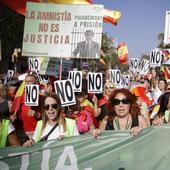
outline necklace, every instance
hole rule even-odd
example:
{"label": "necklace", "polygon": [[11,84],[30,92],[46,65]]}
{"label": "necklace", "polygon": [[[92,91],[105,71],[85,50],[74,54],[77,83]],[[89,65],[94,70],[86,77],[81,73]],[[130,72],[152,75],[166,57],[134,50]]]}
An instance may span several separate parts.
{"label": "necklace", "polygon": [[[120,123],[119,122],[119,118],[116,116],[114,119],[113,123],[114,125],[114,129],[117,130],[121,130]],[[129,120],[129,114],[128,117],[126,121],[125,130],[126,130],[130,129],[131,123]]]}

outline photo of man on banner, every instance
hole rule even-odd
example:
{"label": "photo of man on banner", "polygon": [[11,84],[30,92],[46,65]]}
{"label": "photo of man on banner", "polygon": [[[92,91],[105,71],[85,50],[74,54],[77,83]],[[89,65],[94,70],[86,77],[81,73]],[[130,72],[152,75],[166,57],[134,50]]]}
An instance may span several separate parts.
{"label": "photo of man on banner", "polygon": [[94,32],[91,30],[86,30],[84,34],[85,36],[85,41],[78,42],[76,47],[73,53],[73,56],[79,58],[99,58],[100,54],[100,47],[99,43],[95,42],[94,40],[93,42]]}

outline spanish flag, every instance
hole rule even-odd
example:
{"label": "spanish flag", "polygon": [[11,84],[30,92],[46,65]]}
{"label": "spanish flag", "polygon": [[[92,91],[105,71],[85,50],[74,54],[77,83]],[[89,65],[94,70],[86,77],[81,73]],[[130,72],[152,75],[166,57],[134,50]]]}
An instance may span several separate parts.
{"label": "spanish flag", "polygon": [[114,24],[112,25],[117,25],[119,20],[121,17],[121,12],[119,11],[115,11],[108,9],[104,9],[104,17],[103,18],[104,22],[108,22]]}
{"label": "spanish flag", "polygon": [[50,3],[65,4],[91,4],[92,2],[92,0],[4,0],[0,0],[2,4],[6,5],[8,7],[18,13],[22,15],[25,15],[26,11],[26,4],[28,1],[30,2],[45,3]]}
{"label": "spanish flag", "polygon": [[125,43],[121,43],[117,48],[118,59],[121,64],[127,64],[128,58],[128,51],[127,47]]}
{"label": "spanish flag", "polygon": [[[22,15],[25,15],[26,11],[26,4],[28,0],[20,0],[22,1],[16,0],[8,0],[10,1],[5,0],[1,0],[1,3],[7,6],[16,12]],[[29,0],[29,2],[46,3],[65,4],[92,4],[92,0]],[[119,11],[115,11],[108,9],[104,9],[104,14],[103,18],[104,22],[111,23],[114,25],[117,25],[119,20],[121,16],[121,12]]]}
{"label": "spanish flag", "polygon": [[22,96],[24,91],[25,85],[25,81],[23,81],[17,91],[15,95],[11,110],[11,113],[17,114],[16,113],[20,108],[21,103],[22,99]]}

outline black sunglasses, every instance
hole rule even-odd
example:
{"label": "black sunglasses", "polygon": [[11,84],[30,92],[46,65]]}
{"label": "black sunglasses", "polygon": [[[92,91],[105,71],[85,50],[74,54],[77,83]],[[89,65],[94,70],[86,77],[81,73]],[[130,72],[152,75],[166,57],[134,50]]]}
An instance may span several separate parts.
{"label": "black sunglasses", "polygon": [[44,105],[44,109],[47,110],[49,110],[50,106],[51,106],[52,109],[58,109],[59,107],[59,105],[57,104],[50,104],[52,105],[48,104],[46,105]]}
{"label": "black sunglasses", "polygon": [[128,98],[125,98],[121,100],[117,99],[113,99],[112,102],[113,105],[119,105],[120,103],[125,104],[129,104],[130,102]]}
{"label": "black sunglasses", "polygon": [[113,85],[110,85],[106,86],[106,89],[113,89],[115,87]]}

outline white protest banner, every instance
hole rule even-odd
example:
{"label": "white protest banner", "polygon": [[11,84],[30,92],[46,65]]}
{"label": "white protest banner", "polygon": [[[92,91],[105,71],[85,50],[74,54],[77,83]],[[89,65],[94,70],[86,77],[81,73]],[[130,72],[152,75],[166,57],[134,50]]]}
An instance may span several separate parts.
{"label": "white protest banner", "polygon": [[70,79],[72,81],[73,87],[74,92],[81,92],[82,90],[82,71],[69,71],[68,79]]}
{"label": "white protest banner", "polygon": [[130,75],[122,75],[122,83],[121,81],[122,86],[126,88],[129,87],[130,83]]}
{"label": "white protest banner", "polygon": [[117,86],[121,86],[121,71],[118,69],[112,69],[110,70],[109,71],[109,77],[112,83],[113,83]]}
{"label": "white protest banner", "polygon": [[129,65],[130,63],[130,68],[131,70],[135,70],[136,71],[138,67],[139,63],[139,59],[137,58],[129,58],[130,62]]}
{"label": "white protest banner", "polygon": [[170,11],[166,11],[165,25],[164,38],[164,44],[170,44]]}
{"label": "white protest banner", "polygon": [[[84,50],[85,57],[94,58],[99,58],[99,55],[93,56],[91,55],[94,53],[100,54],[101,40],[102,35],[103,19],[103,5],[72,5],[58,4],[42,3],[38,3],[28,2],[27,7],[25,19],[24,32],[23,41],[22,56],[37,56],[65,58],[69,58],[74,57],[78,58],[83,57],[80,51]],[[86,30],[90,34],[91,32],[92,44],[92,51],[89,57],[87,54],[89,51],[85,54],[84,46],[81,48],[78,44],[79,40],[85,42],[85,37],[87,33]]]}
{"label": "white protest banner", "polygon": [[75,99],[75,95],[73,90],[73,86],[71,80],[59,80],[54,82],[54,86],[56,94],[60,97],[61,103],[62,106],[66,106],[73,105],[76,103]]}
{"label": "white protest banner", "polygon": [[140,63],[138,67],[138,72],[142,75],[146,75],[148,72],[150,68],[150,61],[145,59],[143,59]]}
{"label": "white protest banner", "polygon": [[35,72],[40,69],[41,63],[43,59],[44,58],[36,57],[32,58],[34,57],[30,58],[32,57],[28,58],[28,63],[29,71],[35,71]]}
{"label": "white protest banner", "polygon": [[102,93],[103,82],[102,79],[102,73],[95,73],[89,72],[87,76],[88,78],[88,93]]}
{"label": "white protest banner", "polygon": [[13,70],[9,70],[8,69],[7,74],[5,77],[4,84],[6,84],[10,81],[14,74],[14,71]]}
{"label": "white protest banner", "polygon": [[31,84],[30,85],[26,85],[25,88],[25,105],[28,106],[38,106],[39,100],[39,85]]}
{"label": "white protest banner", "polygon": [[163,55],[161,51],[156,49],[157,50],[152,50],[150,54],[150,67],[160,67],[162,62],[163,56]]}

